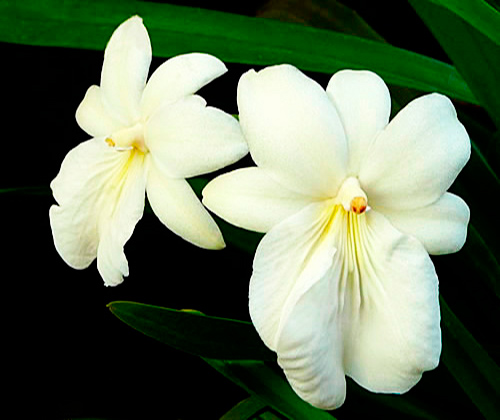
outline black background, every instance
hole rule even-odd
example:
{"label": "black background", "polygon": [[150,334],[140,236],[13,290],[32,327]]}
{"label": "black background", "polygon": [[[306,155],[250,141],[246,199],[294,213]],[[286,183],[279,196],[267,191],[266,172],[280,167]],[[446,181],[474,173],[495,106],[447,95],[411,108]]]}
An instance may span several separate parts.
{"label": "black background", "polygon": [[[87,270],[79,271],[67,267],[54,249],[47,211],[55,201],[49,193],[33,195],[17,194],[0,195],[0,211],[3,229],[2,267],[4,346],[8,349],[4,360],[5,380],[13,397],[5,400],[16,403],[14,418],[26,418],[34,410],[36,418],[57,419],[96,417],[111,419],[216,419],[248,395],[199,359],[169,348],[129,328],[110,313],[105,304],[117,300],[130,300],[179,309],[194,308],[209,314],[247,320],[247,286],[251,271],[251,259],[237,250],[209,251],[199,249],[187,243],[169,231],[151,214],[145,214],[125,248],[131,274],[121,286],[105,288],[94,263]],[[49,186],[68,150],[89,138],[77,125],[74,114],[88,87],[99,82],[103,52],[1,44],[3,85],[0,97],[4,103],[0,121],[2,148],[0,171],[0,187]],[[393,44],[442,59],[446,58],[411,9],[395,2],[384,9],[374,9],[369,1],[349,2]],[[209,103],[231,113],[237,113],[235,93],[238,79],[248,66],[228,64],[229,72],[200,92]],[[220,2],[190,2],[195,5],[255,15],[262,2],[245,2],[240,6],[225,6]],[[335,414],[340,418],[352,418],[360,408],[348,394],[346,405]],[[431,385],[435,373],[431,371],[413,391],[415,395]],[[477,419],[475,410],[465,403],[461,411]],[[452,257],[443,257],[436,266],[448,267]],[[324,84],[330,76],[310,74]],[[165,60],[154,57],[151,71]],[[415,32],[423,34],[418,41],[414,36]],[[456,388],[456,395],[468,399]],[[394,20],[388,10],[400,17]]]}

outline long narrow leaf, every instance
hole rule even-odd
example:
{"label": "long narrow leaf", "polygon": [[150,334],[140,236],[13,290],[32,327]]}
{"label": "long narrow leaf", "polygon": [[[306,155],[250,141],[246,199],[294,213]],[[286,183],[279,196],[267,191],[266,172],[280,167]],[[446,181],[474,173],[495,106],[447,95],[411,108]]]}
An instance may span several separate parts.
{"label": "long narrow leaf", "polygon": [[261,19],[213,11],[170,5],[126,0],[119,2],[111,0],[81,2],[76,0],[57,1],[53,0],[43,1],[27,0],[22,2],[0,1],[0,41],[45,46],[55,46],[103,50],[110,35],[119,23],[134,14],[140,14],[144,19],[152,39],[154,53],[159,56],[171,56],[194,51],[211,53],[228,62],[236,62],[257,65],[267,65],[287,62],[305,70],[332,73],[342,68],[368,68],[380,74],[388,83],[415,88],[424,91],[437,91],[468,102],[477,103],[476,99],[454,67],[436,60],[380,42],[368,40],[335,32],[267,19]]}
{"label": "long narrow leaf", "polygon": [[[241,420],[260,419],[262,418],[261,413],[266,411],[267,405],[263,400],[256,396],[252,396],[242,401],[235,406],[229,411],[222,416],[219,420]],[[260,417],[255,417],[258,415]]]}
{"label": "long narrow leaf", "polygon": [[0,195],[27,195],[46,196],[50,196],[51,192],[50,188],[46,186],[35,186],[33,187],[23,187],[1,188],[0,191]]}
{"label": "long narrow leaf", "polygon": [[278,412],[292,420],[331,420],[335,418],[328,413],[318,409],[305,402],[298,397],[286,381],[263,362],[253,361],[229,361],[209,359],[204,358],[205,361],[218,371],[252,395],[256,395]]}
{"label": "long narrow leaf", "polygon": [[465,1],[461,0],[428,0],[438,5],[447,9],[474,27],[496,44],[500,45],[500,12],[485,1],[481,0],[469,0]]}
{"label": "long narrow leaf", "polygon": [[181,311],[133,302],[117,301],[109,303],[108,307],[114,315],[130,326],[147,335],[170,346],[194,355],[211,358],[247,360],[275,360],[275,354],[266,348],[260,339],[251,323],[240,321],[202,315],[194,312]]}
{"label": "long narrow leaf", "polygon": [[443,348],[442,361],[462,388],[486,419],[494,420],[500,418],[500,369],[458,319],[441,296],[440,302],[442,313],[443,335]]}
{"label": "long narrow leaf", "polygon": [[[427,0],[423,1],[410,0],[410,3],[429,28],[453,62],[459,72],[466,81],[475,96],[486,110],[496,125],[500,130],[500,82],[498,76],[500,69],[500,43],[497,39],[493,40],[478,29],[483,27],[481,22],[474,21],[478,26],[473,26],[448,9],[436,4],[441,2]],[[484,13],[492,16],[496,22],[499,22],[498,12],[490,7],[490,13]],[[495,29],[498,39],[500,26],[497,25]],[[472,1],[462,2],[474,4],[480,2]],[[444,3],[450,4],[455,2],[448,1]]]}
{"label": "long narrow leaf", "polygon": [[463,249],[464,255],[469,266],[474,269],[475,275],[486,289],[500,299],[500,263],[497,256],[492,251],[474,225],[470,224],[468,231],[468,236],[466,244]]}

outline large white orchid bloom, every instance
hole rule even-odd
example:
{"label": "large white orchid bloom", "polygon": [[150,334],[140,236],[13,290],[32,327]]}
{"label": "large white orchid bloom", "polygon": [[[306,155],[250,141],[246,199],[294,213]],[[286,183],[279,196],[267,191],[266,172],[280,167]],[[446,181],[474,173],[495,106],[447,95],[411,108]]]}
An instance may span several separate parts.
{"label": "large white orchid bloom", "polygon": [[469,158],[470,142],[450,100],[440,94],[431,94],[412,101],[389,123],[390,97],[387,87],[376,74],[366,71],[340,71],[331,78],[326,91],[292,66],[282,65],[243,74],[238,87],[238,104],[242,128],[257,167],[240,169],[214,178],[203,191],[203,202],[209,209],[237,226],[266,233],[256,252],[250,285],[249,302],[251,318],[264,343],[278,354],[278,361],[293,388],[303,399],[320,408],[333,410],[345,400],[345,374],[373,392],[404,393],[418,382],[423,372],[437,367],[441,350],[440,317],[438,298],[438,279],[429,255],[454,252],[460,249],[465,240],[470,211],[462,199],[446,191]]}
{"label": "large white orchid bloom", "polygon": [[86,268],[97,256],[97,267],[106,285],[118,285],[128,273],[128,265],[123,248],[143,214],[146,191],[152,210],[168,228],[188,241],[201,247],[215,249],[225,247],[220,231],[185,179],[221,168],[238,160],[248,152],[238,122],[231,116],[215,108],[207,107],[205,101],[193,93],[228,70],[223,63],[213,56],[196,53],[179,56],[168,60],[157,69],[146,84],[146,80],[152,55],[149,37],[140,17],[135,16],[121,24],[114,32],[105,50],[100,86],[90,86],[75,115],[81,128],[94,138],[79,145],[69,152],[63,162],[59,173],[50,185],[58,205],[50,207],[50,220],[56,249],[69,265],[79,269]]}

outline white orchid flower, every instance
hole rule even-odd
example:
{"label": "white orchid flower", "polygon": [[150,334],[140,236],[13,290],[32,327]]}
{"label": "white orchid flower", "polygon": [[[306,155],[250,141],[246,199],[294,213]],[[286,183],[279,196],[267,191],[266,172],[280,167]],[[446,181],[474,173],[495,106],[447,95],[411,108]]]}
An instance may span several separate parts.
{"label": "white orchid flower", "polygon": [[470,140],[450,100],[439,94],[426,95],[411,102],[389,123],[391,101],[388,89],[380,77],[369,71],[340,71],[331,78],[326,91],[291,65],[281,65],[243,74],[238,87],[240,122],[256,167],[235,170],[212,180],[203,191],[203,202],[210,210],[239,227],[266,233],[256,250],[249,292],[249,305],[251,318],[264,343],[278,354],[278,362],[298,396],[324,410],[339,407],[345,400],[346,374],[368,390],[387,393],[403,393],[415,385],[424,372],[437,367],[441,350],[440,315],[438,299],[438,279],[429,255],[456,252],[464,244],[470,211],[463,200],[447,191],[470,156]]}
{"label": "white orchid flower", "polygon": [[219,249],[225,246],[222,235],[215,222],[201,203],[185,179],[221,168],[238,160],[249,152],[238,123],[233,117],[217,109],[206,106],[206,102],[194,93],[200,88],[227,71],[225,64],[211,55],[195,53],[178,56],[163,63],[146,82],[152,54],[149,37],[140,17],[134,16],[120,25],[113,34],[105,50],[100,86],[90,86],[76,113],[77,123],[93,138],[72,149],[64,159],[59,173],[50,185],[58,205],[50,207],[50,220],[56,249],[69,266],[79,269],[87,268],[97,256],[97,267],[106,285],[117,285],[129,274],[128,265],[123,248],[143,214],[146,193],[153,211],[168,228],[188,241],[204,248]]}

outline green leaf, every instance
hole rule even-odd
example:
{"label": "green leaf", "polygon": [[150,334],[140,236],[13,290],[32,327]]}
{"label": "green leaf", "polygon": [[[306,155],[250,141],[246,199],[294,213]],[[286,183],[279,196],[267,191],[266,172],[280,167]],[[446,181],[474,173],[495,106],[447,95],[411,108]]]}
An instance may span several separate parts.
{"label": "green leaf", "polygon": [[11,195],[25,195],[46,196],[51,195],[51,191],[49,187],[43,186],[37,186],[33,187],[24,187],[0,188],[0,194]]}
{"label": "green leaf", "polygon": [[258,16],[262,17],[275,19],[288,22],[293,22],[317,28],[321,28],[340,32],[361,37],[367,39],[374,39],[380,41],[384,40],[376,31],[372,29],[362,17],[354,10],[337,0],[309,0],[305,2],[302,0],[267,0],[263,6],[259,8]]}
{"label": "green leaf", "polygon": [[491,250],[480,233],[478,231],[473,224],[470,224],[468,230],[468,235],[467,240],[462,252],[468,264],[474,271],[474,275],[480,280],[482,284],[489,292],[495,294],[500,300],[500,264],[496,255]]}
{"label": "green leaf", "polygon": [[204,358],[204,360],[218,371],[252,395],[256,395],[279,413],[293,420],[319,420],[326,419],[331,420],[335,418],[328,413],[312,406],[301,399],[297,395],[283,377],[279,375],[264,363],[257,361],[230,361],[210,359]]}
{"label": "green leaf", "polygon": [[433,3],[446,9],[462,19],[478,30],[496,44],[500,45],[500,12],[486,2],[481,0],[469,0],[465,1],[461,0],[428,0]]}
{"label": "green leaf", "polygon": [[437,420],[443,417],[439,415],[442,408],[431,405],[422,398],[415,397],[413,393],[397,394],[390,394],[376,393],[369,391],[358,384],[351,379],[347,377],[347,398],[352,399],[356,399],[356,405],[362,406],[358,408],[356,413],[359,417],[364,416],[368,416],[373,412],[384,413],[384,419],[414,419]]}
{"label": "green leaf", "polygon": [[268,406],[264,401],[256,396],[254,395],[242,401],[235,406],[229,411],[220,418],[220,420],[237,420],[252,419],[256,418],[261,419],[260,414],[266,411]]}
{"label": "green leaf", "polygon": [[441,296],[440,301],[442,317],[443,335],[443,342],[442,361],[462,388],[486,419],[500,419],[500,369],[454,314]]}
{"label": "green leaf", "polygon": [[247,322],[203,315],[195,311],[182,311],[132,302],[117,301],[108,303],[108,307],[114,315],[133,328],[165,344],[188,353],[209,358],[217,358],[229,360],[275,360],[276,356],[263,343],[251,323]]}
{"label": "green leaf", "polygon": [[107,305],[113,314],[130,326],[147,335],[163,343],[183,351],[202,357],[208,363],[249,392],[256,395],[277,411],[294,419],[315,419],[330,418],[326,413],[311,406],[299,398],[284,379],[264,364],[263,360],[275,360],[275,354],[266,348],[260,339],[251,323],[202,315],[195,311],[180,311],[132,302],[116,301]]}
{"label": "green leaf", "polygon": [[436,60],[382,43],[336,32],[266,19],[253,18],[245,16],[194,8],[129,0],[118,2],[111,0],[96,2],[83,2],[75,0],[58,1],[54,0],[43,1],[28,0],[21,2],[0,2],[0,41],[43,46],[53,46],[104,50],[107,41],[117,25],[135,13],[143,17],[151,37],[155,55],[167,57],[194,51],[210,53],[225,61],[259,65],[268,65],[287,62],[303,69],[331,74],[342,68],[368,68],[378,73],[389,83],[427,91],[436,91],[468,102],[477,103],[476,99],[454,67]]}
{"label": "green leaf", "polygon": [[[500,71],[500,14],[495,9],[483,2],[475,1],[458,2],[454,1],[425,1],[409,0],[412,6],[423,20],[446,52],[480,103],[500,130],[500,81],[498,75]],[[473,16],[475,8],[482,11],[479,15]],[[458,10],[461,14],[455,14]]]}

